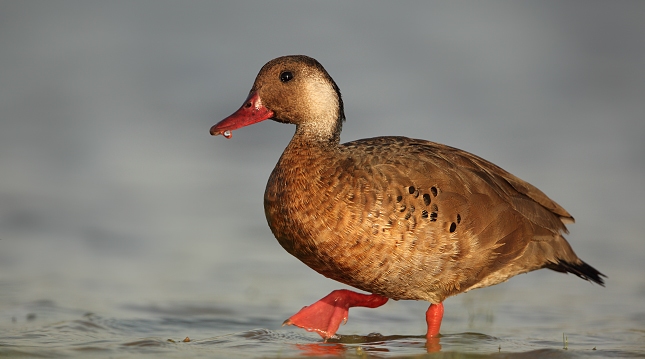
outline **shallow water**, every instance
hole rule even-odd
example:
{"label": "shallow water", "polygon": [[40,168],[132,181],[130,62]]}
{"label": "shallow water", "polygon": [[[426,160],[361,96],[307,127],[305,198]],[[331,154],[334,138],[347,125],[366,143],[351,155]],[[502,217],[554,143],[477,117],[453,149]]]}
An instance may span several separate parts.
{"label": "shallow water", "polygon": [[[382,357],[481,357],[524,358],[645,357],[645,132],[644,7],[641,2],[589,6],[586,2],[439,3],[420,2],[406,6],[375,2],[270,3],[51,2],[4,1],[0,15],[0,357],[138,357],[144,355],[171,357],[298,357],[309,356]],[[293,132],[292,127],[267,121],[235,132],[231,140],[209,137],[210,126],[240,107],[260,66],[275,56],[300,52],[319,58],[343,91],[347,117],[343,141],[380,135],[400,135],[430,139],[475,152],[537,186],[572,213],[576,219],[567,238],[581,258],[608,276],[605,288],[547,270],[522,275],[496,286],[448,298],[440,338],[428,343],[424,336],[426,302],[392,301],[377,309],[352,308],[348,323],[339,330],[340,338],[325,343],[315,334],[280,324],[299,309],[343,286],[314,273],[279,247],[265,223],[262,198],[267,177]]]}
{"label": "shallow water", "polygon": [[[291,357],[337,355],[351,357],[392,357],[415,356],[431,353],[439,357],[571,358],[586,357],[642,357],[645,353],[643,346],[643,318],[617,318],[591,310],[584,311],[525,301],[519,303],[510,301],[503,288],[501,297],[498,291],[488,291],[473,298],[468,294],[462,299],[447,301],[447,312],[442,337],[429,341],[423,335],[423,307],[411,302],[389,303],[379,311],[352,310],[348,324],[341,328],[339,338],[324,342],[315,334],[280,326],[281,321],[290,314],[284,304],[252,305],[241,302],[224,305],[219,301],[134,305],[121,305],[118,312],[108,316],[62,307],[51,301],[30,302],[4,311],[0,349],[3,356],[61,357],[76,356],[124,357],[151,354],[167,357],[205,356],[212,357]],[[558,303],[558,298],[546,298],[550,303]],[[592,302],[588,306],[603,307]]]}

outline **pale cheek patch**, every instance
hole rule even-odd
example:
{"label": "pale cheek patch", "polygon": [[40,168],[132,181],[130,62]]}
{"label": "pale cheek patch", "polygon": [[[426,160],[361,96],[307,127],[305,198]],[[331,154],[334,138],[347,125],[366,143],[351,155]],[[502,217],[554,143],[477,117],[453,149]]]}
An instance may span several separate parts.
{"label": "pale cheek patch", "polygon": [[306,85],[306,89],[307,95],[305,96],[306,106],[309,110],[312,121],[308,122],[306,126],[319,133],[332,133],[335,129],[338,116],[338,111],[339,103],[337,95],[333,88],[329,83],[322,81],[309,81]]}

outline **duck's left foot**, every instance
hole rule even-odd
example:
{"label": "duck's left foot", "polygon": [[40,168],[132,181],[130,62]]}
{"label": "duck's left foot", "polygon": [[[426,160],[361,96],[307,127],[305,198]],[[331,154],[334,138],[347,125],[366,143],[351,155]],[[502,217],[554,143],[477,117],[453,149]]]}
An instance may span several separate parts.
{"label": "duck's left foot", "polygon": [[426,337],[429,338],[438,337],[441,323],[444,312],[444,308],[442,303],[438,303],[436,304],[431,304],[426,313],[426,318],[428,329]]}
{"label": "duck's left foot", "polygon": [[309,331],[317,332],[324,339],[328,339],[334,336],[341,323],[346,323],[348,316],[348,308],[357,306],[373,308],[379,307],[387,302],[389,298],[374,294],[369,295],[357,293],[351,290],[336,290],[312,305],[303,307],[300,311],[285,321],[282,325],[294,325]]}

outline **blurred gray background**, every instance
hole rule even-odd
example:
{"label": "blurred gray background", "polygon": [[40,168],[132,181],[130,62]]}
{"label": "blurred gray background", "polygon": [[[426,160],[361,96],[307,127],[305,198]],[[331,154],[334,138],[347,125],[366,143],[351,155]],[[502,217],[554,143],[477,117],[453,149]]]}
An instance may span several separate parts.
{"label": "blurred gray background", "polygon": [[281,248],[266,226],[262,203],[265,182],[295,128],[269,121],[236,131],[231,140],[210,137],[209,127],[241,106],[261,66],[270,59],[287,54],[305,54],[320,60],[340,87],[347,109],[342,141],[382,135],[403,135],[445,143],[480,155],[535,185],[567,209],[577,219],[568,238],[580,257],[609,276],[607,289],[587,285],[576,278],[543,271],[518,277],[497,288],[541,288],[542,299],[567,295],[611,308],[615,301],[641,309],[645,288],[645,11],[644,1],[487,1],[415,2],[181,1],[0,1],[0,310],[43,299],[68,307],[120,316],[122,308],[187,301],[236,306],[285,306],[284,312],[293,311],[341,286],[308,269]]}

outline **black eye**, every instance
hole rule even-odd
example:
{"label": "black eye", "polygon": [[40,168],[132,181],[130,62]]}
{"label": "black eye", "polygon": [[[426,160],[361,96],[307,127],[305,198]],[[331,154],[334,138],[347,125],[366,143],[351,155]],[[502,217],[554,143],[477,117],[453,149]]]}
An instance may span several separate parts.
{"label": "black eye", "polygon": [[285,71],[281,73],[280,74],[280,80],[285,83],[293,79],[293,73],[289,71]]}

